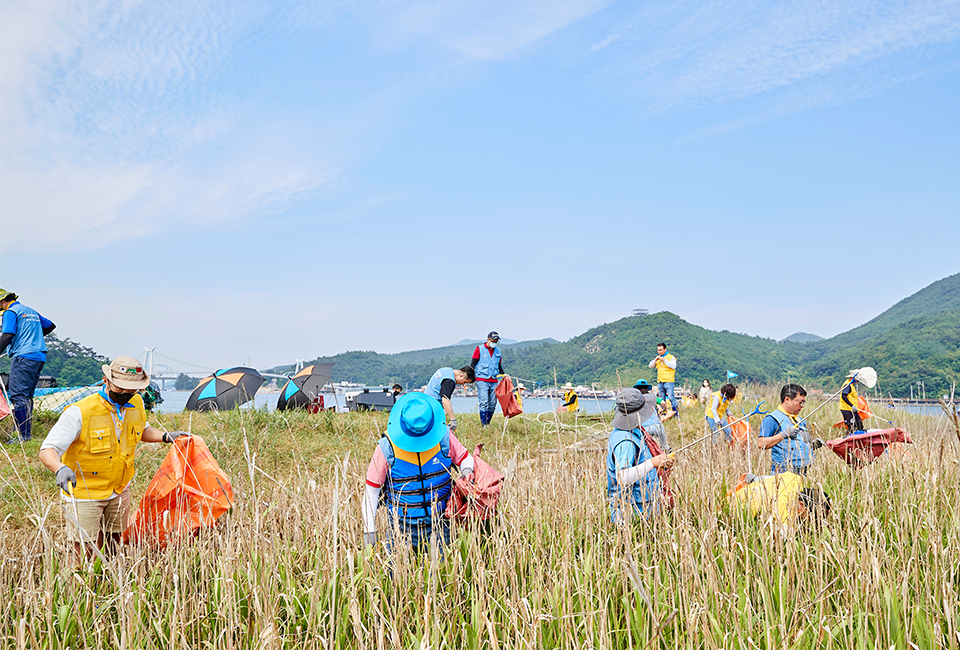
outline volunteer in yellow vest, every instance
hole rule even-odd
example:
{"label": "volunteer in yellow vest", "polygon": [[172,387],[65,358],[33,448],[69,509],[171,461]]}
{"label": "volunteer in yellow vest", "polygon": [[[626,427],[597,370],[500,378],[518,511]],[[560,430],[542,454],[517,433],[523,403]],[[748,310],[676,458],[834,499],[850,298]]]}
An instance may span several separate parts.
{"label": "volunteer in yellow vest", "polygon": [[745,475],[728,499],[731,504],[744,507],[752,517],[765,516],[789,529],[806,522],[818,523],[829,515],[831,507],[829,496],[819,488],[804,487],[802,476],[789,472],[760,477],[749,474]]}
{"label": "volunteer in yellow vest", "polygon": [[83,543],[103,548],[105,542],[116,543],[126,528],[130,507],[129,483],[133,477],[136,447],[139,442],[170,442],[187,433],[181,432],[163,433],[147,423],[142,398],[136,393],[149,385],[150,379],[137,360],[131,357],[121,356],[108,365],[103,365],[104,382],[100,391],[66,408],[40,447],[39,457],[42,463],[55,474],[67,515],[68,538],[75,542],[78,554]]}
{"label": "volunteer in yellow vest", "polygon": [[559,410],[565,409],[569,412],[574,412],[579,409],[578,396],[572,383],[568,382],[563,386],[564,392],[563,399],[564,401]]}
{"label": "volunteer in yellow vest", "polygon": [[718,429],[722,427],[724,440],[728,442],[732,441],[732,435],[728,423],[726,413],[729,406],[733,401],[736,395],[736,387],[731,384],[726,384],[712,394],[711,399],[708,403],[706,408],[705,415],[706,424],[711,432],[718,432]]}
{"label": "volunteer in yellow vest", "polygon": [[840,411],[849,434],[864,430],[863,423],[858,408],[858,398],[857,387],[858,383],[855,378],[856,371],[850,371],[841,387],[840,400]]}
{"label": "volunteer in yellow vest", "polygon": [[677,365],[677,360],[675,356],[667,352],[667,348],[665,343],[658,343],[657,348],[658,356],[651,360],[648,364],[650,368],[656,368],[657,374],[658,390],[657,397],[661,399],[669,399],[674,411],[677,411],[677,401],[674,394],[675,377]]}

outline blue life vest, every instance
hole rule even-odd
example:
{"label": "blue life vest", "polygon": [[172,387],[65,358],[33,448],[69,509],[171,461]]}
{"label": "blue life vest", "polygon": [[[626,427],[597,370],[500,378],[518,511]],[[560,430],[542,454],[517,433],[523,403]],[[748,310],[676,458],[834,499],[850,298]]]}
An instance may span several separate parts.
{"label": "blue life vest", "polygon": [[[653,457],[644,439],[644,432],[640,429],[626,431],[614,428],[611,433],[608,443],[607,464],[608,491],[611,507],[611,518],[615,523],[621,520],[620,508],[623,488],[618,484],[616,476],[617,470],[615,453],[620,445],[627,445],[633,449],[634,460],[630,466],[637,466]],[[632,504],[638,513],[656,513],[661,487],[658,471],[654,470],[626,489],[631,490],[626,496],[626,502]]]}
{"label": "blue life vest", "polygon": [[15,315],[17,323],[14,338],[9,348],[8,353],[10,357],[26,356],[40,360],[46,360],[47,347],[44,340],[40,314],[35,310],[18,302],[14,302],[6,310]]}
{"label": "blue life vest", "polygon": [[499,346],[493,350],[493,354],[489,354],[489,348],[482,344],[479,348],[479,360],[475,368],[477,378],[493,379],[499,374],[500,361],[502,356]]}
{"label": "blue life vest", "polygon": [[450,436],[447,430],[437,447],[418,453],[407,452],[395,447],[387,437],[381,437],[379,444],[389,465],[383,492],[386,505],[391,515],[406,520],[408,524],[431,519],[431,514],[436,517],[442,516],[451,493],[451,478],[449,470],[452,464],[449,451]]}
{"label": "blue life vest", "polygon": [[[771,449],[772,473],[777,474],[785,472],[792,472],[810,465],[813,461],[813,450],[809,443],[809,435],[806,430],[805,426],[802,422],[796,425],[802,432],[794,439],[784,439],[778,443]],[[773,418],[777,424],[772,435],[779,433],[794,425],[789,416],[778,408],[768,414],[765,418]]]}
{"label": "blue life vest", "polygon": [[451,368],[445,367],[437,370],[433,375],[427,384],[423,393],[438,400],[441,400],[440,391],[443,380],[449,379],[455,382],[455,377],[454,372]]}

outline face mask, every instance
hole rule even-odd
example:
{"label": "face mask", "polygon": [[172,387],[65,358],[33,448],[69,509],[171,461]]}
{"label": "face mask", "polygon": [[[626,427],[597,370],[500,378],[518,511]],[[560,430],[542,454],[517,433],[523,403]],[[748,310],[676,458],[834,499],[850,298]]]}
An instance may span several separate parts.
{"label": "face mask", "polygon": [[108,394],[111,400],[115,403],[122,406],[123,405],[130,401],[130,400],[136,393],[121,393],[113,391],[109,391]]}
{"label": "face mask", "polygon": [[498,346],[497,342],[494,342],[488,341],[487,344],[489,348],[494,349]]}

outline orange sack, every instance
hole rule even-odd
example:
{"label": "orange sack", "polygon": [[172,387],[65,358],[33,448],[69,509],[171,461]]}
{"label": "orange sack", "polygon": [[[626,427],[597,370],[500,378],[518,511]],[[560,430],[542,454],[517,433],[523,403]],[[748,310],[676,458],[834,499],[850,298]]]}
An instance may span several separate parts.
{"label": "orange sack", "polygon": [[149,485],[131,524],[124,535],[124,541],[132,543],[146,540],[155,541],[162,547],[171,539],[190,535],[201,528],[210,526],[233,506],[233,493],[231,483],[212,455],[202,438],[198,436],[183,436],[176,439]]}
{"label": "orange sack", "polygon": [[514,394],[514,388],[511,380],[509,376],[505,376],[498,384],[495,390],[496,397],[501,406],[503,414],[506,418],[511,418],[523,412]]}
{"label": "orange sack", "polygon": [[459,521],[474,520],[486,520],[494,514],[501,493],[504,477],[501,473],[478,457],[484,445],[478,443],[473,454],[475,465],[474,472],[466,477],[457,478],[453,485],[451,496],[447,503],[446,515]]}

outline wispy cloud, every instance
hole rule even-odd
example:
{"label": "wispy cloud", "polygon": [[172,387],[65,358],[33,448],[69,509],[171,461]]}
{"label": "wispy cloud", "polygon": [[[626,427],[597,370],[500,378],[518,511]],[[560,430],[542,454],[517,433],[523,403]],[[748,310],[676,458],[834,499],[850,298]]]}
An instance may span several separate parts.
{"label": "wispy cloud", "polygon": [[[272,212],[335,182],[345,166],[360,163],[406,96],[430,83],[435,71],[463,61],[503,58],[602,7],[601,0],[577,0],[480,3],[374,1],[243,3],[220,0],[162,3],[128,1],[72,2],[61,0],[5,2],[0,57],[3,66],[0,164],[3,247],[83,247],[156,231]],[[342,73],[333,60],[343,52],[311,58],[318,51],[328,52],[368,41],[371,57],[391,58],[390,48],[412,49],[433,43],[430,56],[402,74],[412,81],[358,79],[352,97],[329,103],[326,111],[295,103],[287,106],[258,90],[261,85],[283,88],[315,87]],[[304,70],[303,59],[315,65]]]}
{"label": "wispy cloud", "polygon": [[[925,47],[948,44],[960,37],[960,4],[954,0],[911,0],[889,3],[857,2],[832,3],[814,2],[763,3],[691,2],[649,5],[620,24],[621,38],[604,50],[596,78],[614,84],[620,93],[641,98],[643,115],[661,114],[778,91],[814,81],[825,87],[833,81],[843,86],[860,72],[876,77],[872,65],[911,50],[922,59]],[[843,91],[829,90],[822,94],[827,103]],[[876,89],[883,86],[875,77],[866,83]],[[923,61],[912,60],[901,64],[913,68]],[[889,78],[892,85],[903,73],[896,71]]]}

